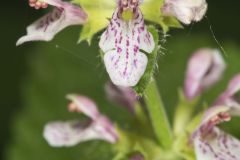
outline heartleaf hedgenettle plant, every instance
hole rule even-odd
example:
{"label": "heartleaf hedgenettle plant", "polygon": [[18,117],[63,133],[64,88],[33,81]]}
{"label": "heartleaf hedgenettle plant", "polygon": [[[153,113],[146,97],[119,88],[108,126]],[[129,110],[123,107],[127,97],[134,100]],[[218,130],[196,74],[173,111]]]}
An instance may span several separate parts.
{"label": "heartleaf hedgenettle plant", "polygon": [[43,132],[43,136],[51,147],[70,147],[86,141],[101,140],[112,145],[112,149],[115,154],[111,159],[116,160],[221,160],[240,160],[240,141],[223,131],[218,124],[230,121],[232,117],[240,115],[240,99],[238,94],[240,90],[240,78],[237,74],[230,82],[228,87],[206,111],[195,106],[203,105],[200,98],[204,91],[208,90],[222,78],[226,67],[225,61],[219,50],[208,48],[197,50],[190,59],[187,65],[184,87],[179,92],[179,98],[172,125],[166,113],[165,107],[154,78],[160,46],[159,29],[165,34],[171,27],[182,28],[181,24],[186,25],[200,21],[207,12],[207,4],[205,0],[75,0],[68,2],[61,0],[29,0],[29,5],[36,9],[44,9],[48,7],[54,7],[50,12],[26,28],[28,33],[17,41],[17,45],[32,41],[51,41],[57,33],[71,25],[81,25],[82,29],[80,34],[79,43],[86,40],[91,46],[91,41],[94,35],[101,31],[99,46],[102,59],[111,81],[106,84],[105,89],[107,98],[116,105],[126,108],[130,113],[132,117],[128,128],[124,128],[101,113],[94,102],[90,99],[84,96],[76,94],[71,94],[66,97],[71,101],[68,107],[69,111],[85,114],[87,120],[59,121],[47,123]]}

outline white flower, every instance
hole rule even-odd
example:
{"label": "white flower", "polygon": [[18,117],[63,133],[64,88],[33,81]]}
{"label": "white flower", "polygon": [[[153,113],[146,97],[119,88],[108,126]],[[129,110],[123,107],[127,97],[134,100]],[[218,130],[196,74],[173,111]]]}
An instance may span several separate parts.
{"label": "white flower", "polygon": [[142,14],[139,8],[140,2],[137,0],[120,0],[117,2],[118,6],[116,10],[113,14],[112,18],[108,27],[101,37],[99,45],[104,53],[104,62],[108,73],[112,81],[116,85],[124,86],[126,87],[131,86],[135,86],[138,82],[144,73],[148,62],[148,59],[144,52],[150,53],[154,50],[155,44],[152,35],[147,30],[147,28],[144,23],[144,19]]}
{"label": "white flower", "polygon": [[225,106],[214,106],[209,109],[205,114],[203,118],[202,122],[198,128],[193,135],[193,141],[194,143],[196,156],[197,160],[239,160],[240,158],[240,141],[225,132],[217,127],[215,126],[218,124],[223,122],[230,121],[231,117],[231,115],[240,115],[240,110],[239,108],[237,109],[233,107]]}
{"label": "white flower", "polygon": [[206,111],[204,115],[201,123],[193,134],[192,139],[194,143],[197,160],[240,160],[240,141],[234,137],[226,133],[222,130],[216,126],[221,123],[230,121],[232,116],[240,116],[240,107],[239,102],[236,95],[240,90],[240,75],[236,75],[230,82],[225,92],[223,92],[214,104],[214,106],[210,108]]}
{"label": "white flower", "polygon": [[164,15],[169,16],[174,16],[180,21],[185,24],[189,24],[192,22],[197,22],[201,20],[206,13],[207,9],[207,4],[205,0],[165,0],[164,7],[163,5],[162,11]]}
{"label": "white flower", "polygon": [[215,49],[201,49],[197,51],[196,51],[190,59],[188,63],[185,81],[184,90],[185,94],[188,99],[193,99],[197,96],[220,80],[223,74],[226,67],[226,65],[219,51]]}
{"label": "white flower", "polygon": [[[19,39],[16,44],[17,46],[29,41],[49,41],[53,39],[56,34],[65,28],[71,25],[77,25],[84,24],[87,20],[87,16],[86,14],[81,8],[74,5],[70,3],[61,1],[62,0],[41,0],[43,1],[45,5],[46,3],[55,7],[52,11],[47,14],[29,26],[27,28],[27,35],[24,36]],[[39,4],[40,7],[43,4]]]}
{"label": "white flower", "polygon": [[81,142],[97,139],[104,140],[110,143],[115,143],[118,139],[118,135],[114,126],[110,120],[99,112],[94,102],[88,98],[83,96],[75,95],[68,95],[67,98],[73,102],[69,106],[69,111],[83,113],[91,119],[84,121],[75,120],[64,122],[61,121],[51,122],[46,125],[44,131],[44,137],[50,145],[54,147],[73,146]]}

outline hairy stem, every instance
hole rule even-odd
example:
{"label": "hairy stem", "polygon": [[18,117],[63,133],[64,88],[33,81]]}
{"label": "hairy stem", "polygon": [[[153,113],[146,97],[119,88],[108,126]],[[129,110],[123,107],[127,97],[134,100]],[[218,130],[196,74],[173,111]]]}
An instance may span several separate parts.
{"label": "hairy stem", "polygon": [[144,97],[147,105],[150,117],[155,134],[157,139],[160,144],[164,149],[168,149],[171,148],[173,140],[173,137],[169,121],[165,111],[165,108],[163,103],[157,86],[154,80],[148,85],[148,86],[146,90],[145,95]]}

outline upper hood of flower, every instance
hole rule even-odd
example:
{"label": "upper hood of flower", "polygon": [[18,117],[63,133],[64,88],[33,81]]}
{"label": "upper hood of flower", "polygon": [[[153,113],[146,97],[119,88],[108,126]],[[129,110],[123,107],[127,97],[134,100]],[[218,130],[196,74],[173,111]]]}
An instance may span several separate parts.
{"label": "upper hood of flower", "polygon": [[221,104],[225,104],[226,105],[235,107],[240,108],[240,98],[238,94],[240,91],[240,74],[238,74],[232,78],[229,83],[227,88],[218,98],[215,103],[215,105]]}
{"label": "upper hood of flower", "polygon": [[164,5],[162,9],[163,14],[167,16],[170,15],[170,16],[174,16],[180,21],[185,24],[189,24],[192,22],[197,22],[201,20],[205,14],[207,10],[207,4],[205,0],[165,0]]}
{"label": "upper hood of flower", "polygon": [[113,82],[109,82],[105,85],[105,89],[106,95],[109,101],[111,101],[113,103],[120,105],[121,107],[125,107],[132,113],[134,113],[135,109],[134,108],[135,103],[136,103],[138,98],[136,94],[132,88],[128,87],[117,86],[112,83]]}
{"label": "upper hood of flower", "polygon": [[218,81],[220,80],[226,67],[226,65],[219,51],[215,49],[201,49],[197,51],[196,51],[190,59],[188,63],[184,89],[185,94],[188,99],[192,99],[199,95],[199,94],[213,85]]}

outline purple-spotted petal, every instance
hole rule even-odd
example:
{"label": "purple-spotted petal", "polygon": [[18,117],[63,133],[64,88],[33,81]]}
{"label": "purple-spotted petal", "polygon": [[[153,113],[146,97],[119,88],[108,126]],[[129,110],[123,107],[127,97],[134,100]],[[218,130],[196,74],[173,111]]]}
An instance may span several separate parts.
{"label": "purple-spotted petal", "polygon": [[164,15],[169,16],[174,16],[180,21],[185,24],[189,24],[192,22],[197,22],[201,20],[206,13],[207,9],[207,4],[205,0],[165,0],[164,7],[163,5],[162,11]]}
{"label": "purple-spotted petal", "polygon": [[235,76],[234,76],[231,81],[230,81],[228,86],[226,90],[226,91],[223,92],[216,101],[215,104],[224,104],[230,106],[232,106],[240,108],[240,99],[239,95],[237,95],[240,91],[240,74],[239,74]]}
{"label": "purple-spotted petal", "polygon": [[97,139],[106,141],[110,143],[115,143],[118,139],[118,134],[114,125],[107,117],[103,115],[98,111],[97,107],[93,101],[88,98],[83,96],[75,95],[71,94],[66,97],[73,102],[69,106],[69,111],[75,111],[87,115],[90,119],[86,121],[72,121],[62,122],[60,121],[48,123],[45,127],[44,132],[44,137],[51,146],[58,147],[69,146],[73,146],[81,142]]}
{"label": "purple-spotted petal", "polygon": [[146,27],[144,23],[144,19],[142,14],[138,7],[133,11],[133,19],[126,21],[122,19],[121,15],[122,11],[118,8],[114,13],[109,25],[106,31],[102,34],[99,45],[102,50],[105,54],[104,57],[104,61],[107,71],[109,74],[112,81],[115,85],[126,86],[135,86],[138,82],[145,71],[148,61],[147,56],[142,51],[149,53],[154,49],[155,45],[152,35],[148,32]]}
{"label": "purple-spotted petal", "polygon": [[221,105],[223,106],[215,106],[211,107],[207,110],[203,116],[202,120],[200,124],[195,131],[192,136],[192,139],[194,139],[197,137],[206,137],[212,130],[215,126],[221,123],[230,121],[232,116],[240,116],[240,108],[238,108],[231,106]]}
{"label": "purple-spotted petal", "polygon": [[239,160],[240,158],[240,144],[239,140],[224,132],[216,127],[214,127],[208,135],[203,138],[204,137],[198,137],[194,139],[194,143],[196,156],[197,160]]}
{"label": "purple-spotted petal", "polygon": [[100,117],[95,121],[86,121],[84,122],[80,121],[76,121],[60,122],[62,121],[48,123],[45,127],[44,132],[44,137],[49,144],[50,145],[54,147],[62,147],[67,146],[65,147],[73,146],[81,142],[92,140],[104,140],[110,143],[114,143],[118,140],[118,136],[113,124],[104,116]]}
{"label": "purple-spotted petal", "polygon": [[72,94],[68,94],[70,95],[67,95],[67,99],[68,99],[73,103],[70,103],[69,107],[69,111],[82,113],[94,120],[98,118],[100,114],[100,113],[96,105],[92,100],[87,97],[79,95]]}
{"label": "purple-spotted petal", "polygon": [[27,28],[27,35],[26,35],[22,37],[18,40],[16,45],[20,45],[26,42],[31,41],[49,41],[53,39],[56,34],[65,28],[71,25],[77,25],[84,24],[87,20],[87,16],[86,14],[81,8],[74,5],[70,3],[61,1],[62,0],[45,0],[43,1],[55,7],[52,11],[29,26]]}
{"label": "purple-spotted petal", "polygon": [[191,100],[192,99],[193,99],[197,96],[220,80],[226,67],[225,63],[219,51],[214,49],[201,49],[197,51],[196,51],[190,59],[188,63],[187,71],[185,81],[184,91],[187,98]]}
{"label": "purple-spotted petal", "polygon": [[54,147],[73,146],[77,144],[82,141],[85,141],[92,138],[92,135],[89,134],[88,127],[90,126],[90,122],[71,121],[65,122],[58,121],[56,122],[52,122],[47,124],[44,129],[44,134],[43,132],[44,137],[50,145]]}
{"label": "purple-spotted petal", "polygon": [[138,98],[136,94],[132,88],[128,87],[117,86],[112,83],[113,82],[108,82],[105,86],[105,90],[108,100],[116,104],[121,105],[121,107],[125,107],[132,113],[134,113],[134,106],[137,101]]}

